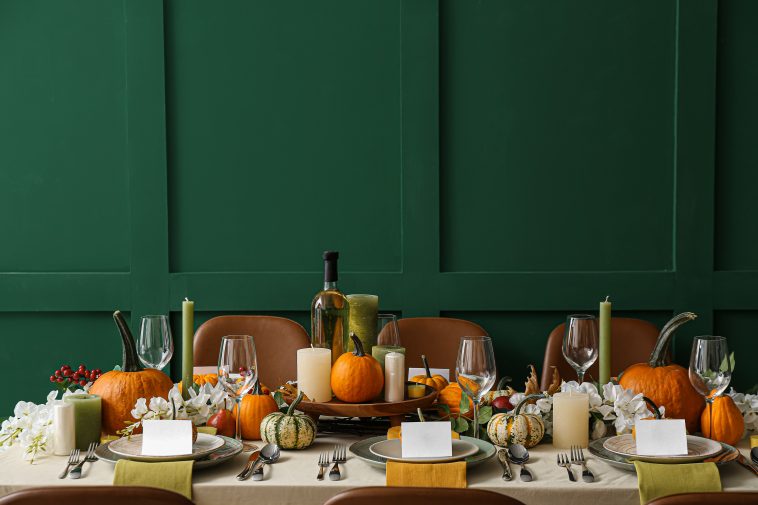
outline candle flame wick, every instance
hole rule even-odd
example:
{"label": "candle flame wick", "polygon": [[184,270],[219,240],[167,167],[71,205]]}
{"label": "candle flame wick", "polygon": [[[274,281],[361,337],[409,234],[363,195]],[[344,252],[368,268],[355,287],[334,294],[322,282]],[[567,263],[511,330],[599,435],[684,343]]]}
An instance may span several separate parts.
{"label": "candle flame wick", "polygon": [[609,295],[607,295],[605,301],[606,303],[609,302]]}
{"label": "candle flame wick", "polygon": [[188,297],[185,297],[184,301],[190,302],[189,301]]}

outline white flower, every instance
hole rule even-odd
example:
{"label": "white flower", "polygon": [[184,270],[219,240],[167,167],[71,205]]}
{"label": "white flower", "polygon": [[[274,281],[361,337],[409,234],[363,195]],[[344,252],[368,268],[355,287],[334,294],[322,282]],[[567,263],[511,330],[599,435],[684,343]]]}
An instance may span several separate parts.
{"label": "white flower", "polygon": [[732,387],[728,394],[732,399],[739,410],[742,413],[745,425],[745,433],[750,432],[758,431],[758,394],[749,394],[737,393]]}
{"label": "white flower", "polygon": [[133,418],[140,420],[148,411],[147,403],[145,398],[139,398],[135,404],[135,408],[131,410],[131,414]]}
{"label": "white flower", "polygon": [[595,419],[593,422],[591,434],[591,439],[594,440],[601,438],[605,436],[607,432],[607,428],[605,422],[600,419]]}
{"label": "white flower", "polygon": [[575,392],[588,394],[590,410],[600,405],[604,402],[598,391],[596,386],[592,383],[586,382],[579,384],[575,381],[568,382],[562,382],[561,387],[561,392],[567,392],[571,391]]}

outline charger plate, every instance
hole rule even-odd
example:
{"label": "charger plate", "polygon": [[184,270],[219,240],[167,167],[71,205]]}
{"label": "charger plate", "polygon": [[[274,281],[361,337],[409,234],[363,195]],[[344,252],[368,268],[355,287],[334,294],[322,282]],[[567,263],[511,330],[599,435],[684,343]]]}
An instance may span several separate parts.
{"label": "charger plate", "polygon": [[463,440],[452,440],[452,455],[444,457],[426,457],[404,458],[402,455],[402,442],[399,438],[377,442],[369,447],[369,451],[376,456],[382,457],[388,460],[409,463],[434,463],[458,461],[467,457],[472,456],[479,452],[479,447],[473,443]]}
{"label": "charger plate", "polygon": [[[370,447],[379,442],[387,440],[386,435],[369,438],[359,441],[351,445],[349,449],[355,456],[373,466],[384,469],[388,460],[371,452]],[[468,467],[476,466],[488,460],[496,454],[496,450],[495,446],[488,442],[483,440],[478,440],[470,437],[462,436],[461,440],[468,442],[478,447],[478,451],[474,454],[465,458]]]}
{"label": "charger plate", "polygon": [[636,460],[657,463],[676,463],[699,462],[722,451],[721,444],[716,441],[701,437],[691,435],[687,435],[687,444],[688,454],[684,455],[664,455],[658,456],[642,455],[638,455],[636,451],[636,442],[634,438],[631,434],[625,434],[610,437],[604,441],[603,445],[604,449],[627,458],[632,458]]}
{"label": "charger plate", "polygon": [[[590,441],[589,446],[589,452],[598,459],[614,467],[624,470],[634,472],[635,468],[633,461],[636,457],[632,458],[611,452],[604,448],[604,442],[613,437],[607,437],[596,440]],[[737,449],[725,443],[720,443],[721,449],[721,453],[718,454],[717,461],[714,461],[717,466],[723,466],[734,460],[738,453]],[[672,464],[683,463],[683,461],[676,461]]]}
{"label": "charger plate", "polygon": [[[216,466],[232,459],[243,450],[243,444],[235,439],[222,436],[218,436],[223,440],[224,444],[205,457],[194,461],[193,470],[198,470]],[[96,456],[101,460],[114,464],[121,459],[132,459],[127,457],[119,455],[111,451],[109,447],[115,440],[107,443],[99,445],[95,452]]]}
{"label": "charger plate", "polygon": [[225,445],[225,441],[219,436],[202,433],[198,433],[197,439],[193,444],[191,454],[178,455],[172,456],[152,456],[142,455],[142,434],[117,439],[109,443],[109,447],[110,451],[120,456],[136,461],[153,462],[172,461],[195,460],[207,456],[215,451]]}

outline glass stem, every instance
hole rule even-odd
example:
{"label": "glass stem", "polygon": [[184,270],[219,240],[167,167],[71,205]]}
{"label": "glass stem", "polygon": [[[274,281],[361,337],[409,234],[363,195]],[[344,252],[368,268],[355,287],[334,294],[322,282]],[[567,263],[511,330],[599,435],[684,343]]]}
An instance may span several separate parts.
{"label": "glass stem", "polygon": [[584,371],[578,370],[577,372],[579,385],[583,383],[583,381],[585,373]]}
{"label": "glass stem", "polygon": [[479,434],[478,411],[478,406],[479,402],[477,399],[473,399],[473,412],[474,434],[474,438],[477,439],[479,438]]}
{"label": "glass stem", "polygon": [[241,397],[235,397],[236,407],[236,414],[235,418],[236,420],[235,437],[237,441],[242,442],[240,427],[241,407]]}
{"label": "glass stem", "polygon": [[715,439],[713,431],[713,411],[712,413],[713,398],[708,398],[707,401],[709,409],[709,437],[707,438],[714,439]]}

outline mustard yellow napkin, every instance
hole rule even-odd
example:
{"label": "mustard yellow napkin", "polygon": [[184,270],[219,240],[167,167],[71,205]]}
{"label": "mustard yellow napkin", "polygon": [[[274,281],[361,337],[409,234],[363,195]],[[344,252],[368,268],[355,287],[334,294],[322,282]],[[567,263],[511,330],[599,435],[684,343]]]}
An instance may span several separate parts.
{"label": "mustard yellow napkin", "polygon": [[752,435],[750,438],[750,445],[751,449],[757,447],[758,447],[758,435]]}
{"label": "mustard yellow napkin", "polygon": [[719,472],[714,463],[672,464],[659,464],[636,461],[634,463],[637,473],[641,505],[645,505],[652,500],[664,496],[680,493],[711,492],[717,492],[722,490]]}
{"label": "mustard yellow napkin", "polygon": [[126,460],[117,461],[114,474],[113,485],[130,486],[141,486],[161,488],[181,494],[192,500],[192,475],[193,461],[164,462],[150,463]]}
{"label": "mustard yellow napkin", "polygon": [[422,464],[388,461],[386,467],[386,486],[391,487],[430,487],[467,488],[466,471],[466,461],[447,463]]}

